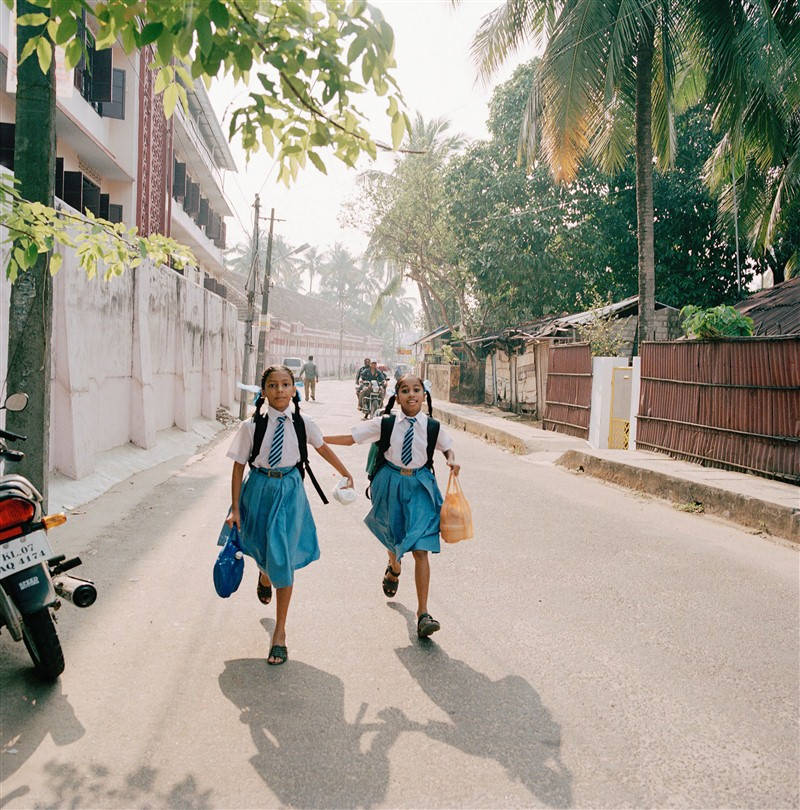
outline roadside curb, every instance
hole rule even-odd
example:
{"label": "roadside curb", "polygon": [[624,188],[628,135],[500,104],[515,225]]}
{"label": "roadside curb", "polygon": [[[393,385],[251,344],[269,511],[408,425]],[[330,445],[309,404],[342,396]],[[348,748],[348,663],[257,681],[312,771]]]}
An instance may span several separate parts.
{"label": "roadside curb", "polygon": [[519,454],[525,454],[529,452],[527,444],[524,439],[498,427],[488,425],[478,420],[473,420],[434,405],[434,416],[441,422],[453,427],[475,435],[489,442],[502,446]]}
{"label": "roadside curb", "polygon": [[581,472],[603,480],[680,504],[701,503],[704,512],[716,515],[744,526],[789,540],[793,544],[800,545],[800,509],[794,509],[757,498],[624,463],[596,457],[589,453],[569,449],[559,457],[555,463],[570,470]]}

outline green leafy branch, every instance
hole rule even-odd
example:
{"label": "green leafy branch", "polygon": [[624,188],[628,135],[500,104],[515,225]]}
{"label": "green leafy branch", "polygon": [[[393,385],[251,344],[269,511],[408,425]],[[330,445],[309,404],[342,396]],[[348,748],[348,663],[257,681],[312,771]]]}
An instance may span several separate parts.
{"label": "green leafy branch", "polygon": [[0,244],[9,244],[9,260],[5,272],[12,284],[19,275],[35,266],[41,254],[49,254],[49,272],[54,276],[62,266],[63,256],[55,250],[57,246],[74,250],[79,264],[89,279],[94,279],[101,267],[104,281],[123,274],[126,269],[136,267],[146,259],[156,264],[167,264],[181,268],[191,265],[197,266],[197,260],[189,249],[172,239],[159,234],[142,237],[138,235],[136,226],[129,228],[122,223],[112,223],[88,213],[84,215],[71,211],[54,209],[39,202],[31,202],[21,197],[7,175],[0,179],[0,209],[7,236]]}
{"label": "green leafy branch", "polygon": [[[262,147],[279,159],[279,179],[288,184],[309,161],[321,172],[327,173],[320,151],[329,148],[337,159],[352,167],[363,152],[375,159],[378,149],[398,149],[411,127],[394,76],[394,33],[379,10],[362,0],[328,0],[322,5],[303,0],[126,0],[89,3],[84,0],[31,0],[42,11],[21,16],[17,24],[36,29],[22,51],[20,64],[35,54],[44,73],[51,67],[54,46],[64,47],[66,68],[71,69],[86,55],[80,23],[83,13],[94,20],[95,46],[99,51],[119,41],[127,54],[146,47],[152,48],[156,93],[162,93],[165,115],[171,117],[179,101],[188,112],[187,90],[198,77],[208,85],[214,77],[231,76],[236,84],[248,87],[253,72],[261,88],[249,91],[246,103],[234,110],[229,124],[229,138],[239,137],[248,155]],[[379,96],[387,96],[386,114],[390,120],[391,146],[374,139],[367,128],[367,118],[354,103],[354,97],[371,88]],[[14,0],[3,0],[11,8]]]}
{"label": "green leafy branch", "polygon": [[682,307],[680,314],[682,328],[686,336],[703,340],[716,340],[728,337],[753,336],[753,320],[731,306],[723,305],[705,309],[692,305]]}

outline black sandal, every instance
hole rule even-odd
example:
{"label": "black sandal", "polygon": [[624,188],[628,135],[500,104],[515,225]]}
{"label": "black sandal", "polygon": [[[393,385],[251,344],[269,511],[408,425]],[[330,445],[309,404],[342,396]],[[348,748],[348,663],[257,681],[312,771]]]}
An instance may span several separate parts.
{"label": "black sandal", "polygon": [[257,595],[260,602],[265,605],[270,604],[272,597],[272,585],[263,585],[261,581],[260,574],[259,576],[257,586]]}
{"label": "black sandal", "polygon": [[[382,583],[383,592],[387,597],[391,598],[397,593],[399,582],[399,578],[401,571],[396,572],[392,569],[391,565],[387,565]],[[389,576],[390,573],[396,577],[395,579],[390,579]]]}
{"label": "black sandal", "polygon": [[424,613],[419,616],[418,621],[417,633],[419,638],[426,638],[440,629],[440,623],[427,613]]}
{"label": "black sandal", "polygon": [[268,658],[273,658],[278,660],[270,661],[266,661],[270,665],[282,665],[288,658],[288,653],[286,645],[273,645],[270,650]]}

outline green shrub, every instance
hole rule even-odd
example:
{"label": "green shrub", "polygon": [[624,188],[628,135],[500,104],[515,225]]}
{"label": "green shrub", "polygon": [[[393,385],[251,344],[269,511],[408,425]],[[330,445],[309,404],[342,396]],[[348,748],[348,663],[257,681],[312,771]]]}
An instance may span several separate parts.
{"label": "green shrub", "polygon": [[681,308],[680,315],[682,328],[686,337],[708,340],[722,339],[728,337],[753,336],[753,322],[751,318],[743,315],[732,306],[722,305],[706,309],[691,305]]}

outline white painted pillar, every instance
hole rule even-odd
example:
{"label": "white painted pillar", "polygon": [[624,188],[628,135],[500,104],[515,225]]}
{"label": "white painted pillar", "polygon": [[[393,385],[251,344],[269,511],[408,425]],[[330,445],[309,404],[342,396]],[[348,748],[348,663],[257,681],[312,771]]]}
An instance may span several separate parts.
{"label": "white painted pillar", "polygon": [[633,359],[632,374],[631,397],[630,415],[629,422],[629,435],[628,450],[636,450],[637,420],[641,386],[641,357],[636,355]]}
{"label": "white painted pillar", "polygon": [[148,323],[150,293],[153,271],[152,266],[148,261],[129,271],[133,276],[132,368],[130,414],[130,441],[135,445],[145,449],[153,447],[156,442],[156,429],[151,350]]}

